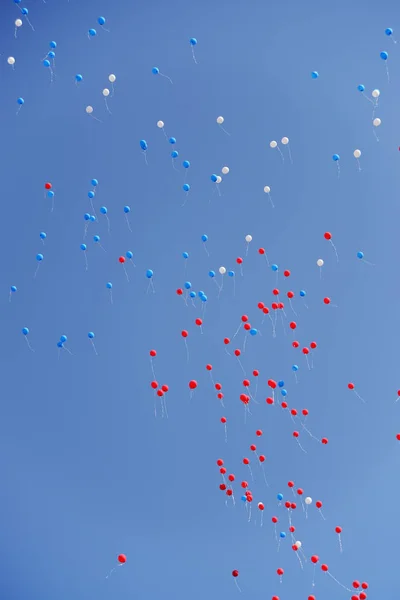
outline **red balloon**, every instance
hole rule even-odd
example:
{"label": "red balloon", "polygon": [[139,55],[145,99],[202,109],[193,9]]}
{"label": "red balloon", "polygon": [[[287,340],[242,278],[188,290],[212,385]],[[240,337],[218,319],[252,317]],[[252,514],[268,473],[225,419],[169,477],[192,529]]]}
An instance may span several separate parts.
{"label": "red balloon", "polygon": [[245,457],[244,459],[243,457],[243,464],[247,465],[251,464],[250,463],[249,459]]}
{"label": "red balloon", "polygon": [[283,273],[283,274],[285,277],[289,277],[291,273],[289,270],[285,270]]}
{"label": "red balloon", "polygon": [[156,350],[150,350],[150,355],[151,357],[155,357],[157,354]]}
{"label": "red balloon", "polygon": [[265,249],[263,248],[259,248],[258,252],[260,255],[264,255],[265,253]]}
{"label": "red balloon", "polygon": [[359,600],[359,595],[352,595],[351,598],[351,600]]}
{"label": "red balloon", "polygon": [[212,371],[212,366],[211,364],[207,364],[206,366],[206,370],[211,371]]}
{"label": "red balloon", "polygon": [[273,398],[269,397],[267,398],[266,399],[266,403],[270,405],[273,405],[274,403],[274,402]]}
{"label": "red balloon", "polygon": [[196,318],[195,323],[197,326],[201,326],[203,322],[202,321],[200,318]]}
{"label": "red balloon", "polygon": [[311,562],[314,564],[318,563],[319,559],[320,558],[316,555],[312,555],[314,556],[311,556]]}
{"label": "red balloon", "polygon": [[257,370],[253,370],[253,375],[254,377],[258,377],[259,375],[259,371]]}
{"label": "red balloon", "polygon": [[237,264],[241,265],[243,263],[243,259],[240,257],[239,256],[236,260]]}
{"label": "red balloon", "polygon": [[290,526],[289,529],[290,532],[293,533],[295,532],[295,528],[294,526]]}
{"label": "red balloon", "polygon": [[125,563],[127,559],[126,560],[126,555],[122,554],[120,554],[119,556],[118,554],[118,559],[119,563],[123,564]]}
{"label": "red balloon", "polygon": [[224,465],[224,461],[221,459],[217,459],[216,463],[218,466],[222,466]]}
{"label": "red balloon", "polygon": [[292,416],[297,416],[297,414],[298,414],[296,409],[291,409],[291,411],[290,411]]}
{"label": "red balloon", "polygon": [[230,343],[230,339],[228,338],[224,338],[224,344],[227,345]]}
{"label": "red balloon", "polygon": [[293,321],[292,323],[291,321],[289,325],[292,330],[294,330],[298,327],[297,326],[296,322]]}
{"label": "red balloon", "polygon": [[244,329],[247,331],[249,331],[251,328],[251,324],[249,323],[245,323],[244,325]]}
{"label": "red balloon", "polygon": [[229,481],[232,482],[235,480],[235,476],[232,474],[231,473],[228,477]]}
{"label": "red balloon", "polygon": [[325,445],[329,444],[328,443],[328,438],[324,437],[321,439],[321,443]]}
{"label": "red balloon", "polygon": [[354,580],[352,584],[353,588],[358,589],[360,586],[360,582],[358,580]]}
{"label": "red balloon", "polygon": [[260,429],[256,430],[256,434],[258,437],[262,436],[263,433],[262,430],[258,430]]}
{"label": "red balloon", "polygon": [[303,409],[302,412],[303,416],[308,416],[309,412],[308,409]]}
{"label": "red balloon", "polygon": [[354,384],[350,382],[349,384],[348,382],[348,389],[350,390],[354,390],[355,388]]}
{"label": "red balloon", "polygon": [[235,349],[234,352],[235,356],[238,357],[241,355],[241,351],[239,349]]}
{"label": "red balloon", "polygon": [[157,389],[158,387],[158,382],[156,381],[152,381],[151,384],[150,384],[153,389]]}
{"label": "red balloon", "polygon": [[269,314],[269,310],[268,307],[264,307],[263,309],[263,313],[265,314]]}
{"label": "red balloon", "polygon": [[277,574],[280,576],[282,576],[284,574],[284,570],[282,568],[278,568],[277,570]]}
{"label": "red balloon", "polygon": [[281,406],[284,410],[285,409],[288,408],[288,404],[284,401],[282,401]]}
{"label": "red balloon", "polygon": [[341,534],[342,530],[343,529],[339,526],[337,526],[336,528],[335,526],[335,531],[337,534]]}
{"label": "red balloon", "polygon": [[157,396],[160,397],[162,397],[164,394],[163,390],[161,389],[160,388],[157,392]]}
{"label": "red balloon", "polygon": [[292,435],[293,435],[294,438],[298,438],[299,437],[299,433],[298,431],[294,431]]}
{"label": "red balloon", "polygon": [[218,399],[222,400],[224,396],[224,394],[222,393],[218,393],[217,396]]}
{"label": "red balloon", "polygon": [[46,190],[51,190],[52,188],[52,184],[50,182],[46,182],[44,186]]}
{"label": "red balloon", "polygon": [[179,295],[179,296],[183,294],[183,290],[179,288],[176,290],[176,294]]}
{"label": "red balloon", "polygon": [[330,232],[325,232],[324,234],[324,238],[327,240],[331,240],[332,236]]}
{"label": "red balloon", "polygon": [[265,461],[266,457],[264,455],[260,455],[259,457],[259,461],[262,463]]}
{"label": "red balloon", "polygon": [[246,379],[244,380],[243,381],[243,386],[245,387],[249,387],[250,385],[250,381]]}
{"label": "red balloon", "polygon": [[396,438],[399,442],[400,440],[400,433],[396,434]]}
{"label": "red balloon", "polygon": [[288,291],[290,292],[287,292],[287,296],[290,300],[291,299],[294,297],[294,293],[292,291]]}
{"label": "red balloon", "polygon": [[273,516],[272,519],[271,519],[274,524],[276,524],[278,522],[278,518],[275,516]]}
{"label": "red balloon", "polygon": [[189,388],[192,390],[196,389],[198,384],[196,380],[191,380],[189,383]]}
{"label": "red balloon", "polygon": [[308,355],[309,353],[309,349],[306,347],[305,346],[302,350],[302,351],[304,355]]}
{"label": "red balloon", "polygon": [[309,597],[308,595],[308,600],[316,600],[315,596],[314,595],[310,595]]}
{"label": "red balloon", "polygon": [[121,256],[120,255],[119,259],[118,259],[121,264],[125,263],[125,259],[126,261],[125,257]]}
{"label": "red balloon", "polygon": [[322,564],[321,567],[322,571],[327,572],[328,572],[328,565],[324,564]]}
{"label": "red balloon", "polygon": [[367,594],[366,594],[363,592],[362,591],[359,595],[360,600],[366,600],[367,598]]}
{"label": "red balloon", "polygon": [[217,390],[221,390],[222,389],[222,385],[221,384],[217,382],[215,385],[215,389]]}
{"label": "red balloon", "polygon": [[257,445],[253,444],[251,445],[250,446],[250,450],[254,452],[256,451],[256,446]]}
{"label": "red balloon", "polygon": [[299,343],[298,341],[294,341],[293,340],[292,345],[294,348],[298,348],[299,347]]}
{"label": "red balloon", "polygon": [[264,309],[265,306],[264,303],[260,302],[258,303],[258,307],[260,310]]}
{"label": "red balloon", "polygon": [[278,596],[274,596],[273,595],[272,600],[280,600]]}
{"label": "red balloon", "polygon": [[362,589],[368,589],[368,584],[367,582],[363,582],[361,585]]}
{"label": "red balloon", "polygon": [[304,494],[303,493],[303,489],[302,488],[298,488],[297,490],[297,494],[300,495]]}
{"label": "red balloon", "polygon": [[292,502],[290,505],[290,508],[293,510],[295,510],[297,507],[296,503]]}
{"label": "red balloon", "polygon": [[232,576],[236,578],[237,577],[239,576],[239,571],[237,570],[233,570],[232,572]]}
{"label": "red balloon", "polygon": [[327,305],[329,305],[331,301],[329,297],[325,297],[323,300],[323,302]]}
{"label": "red balloon", "polygon": [[247,322],[248,320],[248,316],[246,315],[242,315],[241,319],[243,323],[244,322]]}
{"label": "red balloon", "polygon": [[226,485],[222,483],[222,484],[219,485],[219,487],[221,491],[225,491],[226,489]]}
{"label": "red balloon", "polygon": [[288,484],[287,484],[289,488],[293,488],[295,484],[294,483],[293,481],[289,481]]}
{"label": "red balloon", "polygon": [[317,343],[313,341],[313,342],[310,343],[310,347],[313,349],[315,349],[317,347]]}
{"label": "red balloon", "polygon": [[322,502],[320,501],[316,501],[316,503],[315,504],[318,509],[321,509],[322,507]]}
{"label": "red balloon", "polygon": [[277,385],[275,381],[271,379],[269,379],[268,382],[268,386],[272,388],[273,389],[275,389]]}
{"label": "red balloon", "polygon": [[259,502],[258,505],[259,510],[263,511],[264,509],[264,504],[261,502]]}
{"label": "red balloon", "polygon": [[168,385],[165,384],[161,386],[163,387],[161,388],[164,393],[166,393],[170,390],[169,389]]}
{"label": "red balloon", "polygon": [[181,335],[181,336],[185,338],[188,337],[188,332],[186,330],[182,330]]}
{"label": "red balloon", "polygon": [[276,289],[276,288],[272,290],[273,295],[278,296],[279,294],[279,289]]}

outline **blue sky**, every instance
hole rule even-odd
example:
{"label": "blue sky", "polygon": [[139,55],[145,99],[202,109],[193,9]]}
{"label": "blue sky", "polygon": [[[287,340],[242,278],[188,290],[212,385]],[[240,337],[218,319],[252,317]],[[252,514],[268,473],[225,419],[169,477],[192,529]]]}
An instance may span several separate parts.
{"label": "blue sky", "polygon": [[[2,391],[0,426],[2,595],[9,600],[124,599],[131,598],[193,600],[237,594],[230,572],[238,568],[243,597],[264,598],[350,597],[318,569],[314,591],[309,559],[302,571],[287,538],[277,553],[270,518],[276,513],[287,532],[287,516],[275,499],[291,479],[315,500],[323,500],[325,522],[314,508],[306,521],[300,506],[292,517],[307,557],[316,554],[347,587],[355,579],[369,581],[371,596],[394,597],[397,588],[396,499],[399,495],[396,391],[400,387],[397,362],[398,300],[398,138],[399,50],[383,33],[387,26],[397,29],[399,10],[393,1],[370,7],[359,1],[323,5],[318,2],[185,2],[133,4],[121,1],[31,0],[27,5],[34,33],[25,22],[14,39],[15,4],[3,3],[0,23],[2,92],[0,96],[2,187],[1,363]],[[291,272],[290,280],[277,279],[282,295],[292,288],[300,344],[319,343],[310,372],[300,351],[293,349],[287,323],[293,316],[286,302],[286,336],[279,319],[274,340],[268,318],[262,326],[257,302],[271,303],[276,279],[256,250],[265,246],[270,261]],[[221,457],[239,481],[250,476],[241,462],[253,441],[266,456],[267,489],[258,470],[250,484],[254,495],[253,520],[249,523],[236,485],[236,507],[226,506],[215,461]],[[243,363],[247,373],[259,369],[258,401],[244,425],[241,369],[224,351],[223,337],[232,337],[244,312],[261,334],[247,340]],[[329,437],[326,448],[302,434],[303,454],[292,438],[293,424],[282,409],[265,405],[268,378],[285,380],[290,408],[309,408],[308,428],[318,437]],[[103,218],[89,226],[86,272],[81,250],[91,178],[99,179],[94,208],[108,207],[111,235]],[[194,322],[202,307],[187,307],[174,291],[188,280],[208,296],[202,336]],[[154,416],[149,349],[159,353],[154,363],[158,382],[168,384],[168,419]],[[376,116],[382,119],[377,143],[372,132],[372,105],[356,91],[359,83],[382,91]],[[227,277],[220,298],[207,272],[222,266],[236,271],[236,295]],[[269,141],[289,136],[294,165],[269,148]],[[155,124],[160,118],[177,141],[177,173],[171,166],[171,147]],[[57,41],[54,83],[41,63],[51,40]],[[108,115],[101,94],[111,72],[118,76]],[[212,362],[215,380],[223,385],[225,408],[221,408],[204,367]],[[226,164],[230,169],[217,194],[209,178]],[[128,263],[129,285],[117,258],[131,249],[136,267]],[[102,14],[108,28],[89,41],[87,32]],[[241,278],[235,259],[245,254],[245,234],[253,235]],[[190,160],[188,197],[182,192],[184,159]],[[54,212],[42,188],[50,180],[55,190]],[[106,579],[120,552],[127,554],[127,563]],[[66,333],[71,353],[58,354],[56,343]],[[390,85],[378,52],[389,51]],[[154,271],[155,294],[146,294],[148,268]],[[334,526],[342,525],[344,554],[339,553]],[[261,500],[266,505],[262,529],[255,505]],[[340,261],[322,234],[331,230]],[[148,140],[147,167],[138,144],[142,138]],[[187,381],[197,379],[199,388],[190,400]],[[173,84],[150,73],[153,66],[173,79]],[[23,326],[30,328],[31,353],[20,331]],[[101,124],[85,115],[85,106],[92,105]],[[180,333],[188,329],[189,363]],[[228,444],[219,419],[224,413],[228,420]],[[352,380],[366,404],[346,389]],[[338,179],[332,154],[340,154],[341,174]],[[200,242],[203,232],[208,235],[209,258]],[[188,41],[197,37],[195,65]],[[214,121],[223,114],[228,137]],[[360,249],[375,268],[356,260]],[[301,288],[307,290],[307,309],[297,294]],[[97,357],[86,335],[94,330]],[[321,279],[315,262],[321,256],[325,261]],[[352,154],[361,148],[361,173]],[[300,366],[297,385],[290,367],[295,363]],[[274,210],[262,190],[270,185]],[[38,251],[45,257],[34,279]],[[15,71],[6,63],[7,55],[16,57]],[[276,574],[277,567],[286,569],[282,585]],[[91,241],[98,233],[106,253]],[[123,211],[130,204],[130,233]],[[26,99],[18,117],[16,98]],[[80,86],[73,84],[76,72],[84,76]],[[105,282],[113,282],[113,305]],[[9,303],[9,285],[19,287]],[[48,233],[44,247],[39,237],[40,230]],[[265,432],[261,440],[254,440],[258,427]],[[327,295],[338,308],[322,304]],[[182,251],[190,254],[185,269]]]}

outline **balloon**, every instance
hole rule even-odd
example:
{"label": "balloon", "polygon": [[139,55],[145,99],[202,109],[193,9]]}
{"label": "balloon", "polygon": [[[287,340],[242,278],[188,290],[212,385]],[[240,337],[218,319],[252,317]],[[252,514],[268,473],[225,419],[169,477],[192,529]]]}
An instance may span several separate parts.
{"label": "balloon", "polygon": [[83,76],[80,74],[76,74],[75,77],[76,82],[81,82],[83,80]]}
{"label": "balloon", "polygon": [[270,145],[271,148],[276,148],[278,144],[277,143],[274,139],[273,141],[271,141],[269,145]]}
{"label": "balloon", "polygon": [[115,74],[110,74],[108,78],[111,83],[114,83],[116,80],[116,78]]}
{"label": "balloon", "polygon": [[190,188],[190,185],[186,183],[182,186],[182,187],[185,192],[189,192]]}
{"label": "balloon", "polygon": [[97,35],[97,31],[93,28],[89,29],[88,34],[88,38],[93,37]]}
{"label": "balloon", "polygon": [[103,89],[102,93],[104,97],[108,97],[110,94],[110,90],[106,88],[104,89]]}
{"label": "balloon", "polygon": [[21,107],[24,103],[24,99],[21,97],[17,99],[17,102]]}
{"label": "balloon", "polygon": [[154,273],[153,272],[151,269],[148,269],[146,272],[146,276],[149,280],[150,279],[152,278]]}
{"label": "balloon", "polygon": [[24,336],[27,336],[29,333],[29,328],[25,327],[23,327],[22,332]]}
{"label": "balloon", "polygon": [[196,389],[198,384],[196,380],[191,380],[189,383],[189,388],[192,390]]}
{"label": "balloon", "polygon": [[45,232],[40,232],[40,237],[42,240],[46,239],[47,235]]}
{"label": "balloon", "polygon": [[377,97],[378,99],[380,95],[380,91],[379,89],[374,89],[372,92],[372,96],[376,99]]}
{"label": "balloon", "polygon": [[229,171],[229,167],[225,166],[224,166],[221,171],[222,173],[222,174],[226,175],[228,174],[230,170]]}
{"label": "balloon", "polygon": [[269,186],[265,186],[264,188],[264,192],[268,194],[269,192],[270,194],[270,190],[271,190]]}
{"label": "balloon", "polygon": [[140,140],[140,148],[144,151],[146,151],[148,147],[147,142],[144,140]]}
{"label": "balloon", "polygon": [[161,120],[160,119],[157,123],[157,127],[161,129],[164,127],[164,122]]}
{"label": "balloon", "polygon": [[170,137],[169,139],[169,143],[172,144],[176,144],[176,138],[174,137]]}
{"label": "balloon", "polygon": [[385,51],[381,51],[380,54],[380,58],[385,61],[388,60],[388,53]]}
{"label": "balloon", "polygon": [[281,142],[283,145],[287,145],[289,142],[289,138],[287,137],[283,137],[281,141]]}
{"label": "balloon", "polygon": [[189,41],[191,46],[193,46],[197,45],[197,39],[195,38],[191,38]]}
{"label": "balloon", "polygon": [[220,116],[218,118],[217,116],[216,122],[219,124],[223,124],[224,122],[224,117]]}
{"label": "balloon", "polygon": [[363,92],[364,92],[365,88],[366,87],[362,84],[359,84],[357,87],[358,91]]}
{"label": "balloon", "polygon": [[318,267],[322,267],[324,264],[324,263],[323,259],[318,259],[316,264],[317,264]]}
{"label": "balloon", "polygon": [[304,501],[306,505],[311,505],[312,503],[312,498],[310,497],[306,497]]}
{"label": "balloon", "polygon": [[246,235],[245,237],[245,241],[248,243],[250,243],[252,240],[252,236],[250,235]]}
{"label": "balloon", "polygon": [[358,251],[357,254],[357,258],[362,259],[364,258],[364,253],[362,251]]}
{"label": "balloon", "polygon": [[381,119],[379,118],[375,118],[373,121],[373,126],[376,127],[380,126],[381,124]]}
{"label": "balloon", "polygon": [[188,169],[190,166],[190,162],[186,160],[182,162],[182,164],[185,169]]}
{"label": "balloon", "polygon": [[157,67],[153,67],[152,69],[152,73],[155,75],[159,74],[159,69]]}
{"label": "balloon", "polygon": [[15,58],[10,56],[10,57],[7,58],[7,63],[10,65],[14,65],[16,61],[15,62]]}
{"label": "balloon", "polygon": [[90,339],[94,339],[95,335],[93,332],[88,332],[88,338]]}
{"label": "balloon", "polygon": [[319,77],[319,73],[317,71],[313,71],[311,74],[312,79],[317,79]]}
{"label": "balloon", "polygon": [[226,273],[226,268],[222,266],[219,268],[219,272],[222,276],[223,275]]}
{"label": "balloon", "polygon": [[15,22],[15,26],[19,28],[19,27],[23,26],[21,25],[23,24],[21,19],[16,19]]}
{"label": "balloon", "polygon": [[92,114],[93,112],[93,107],[89,105],[90,106],[85,107],[87,108],[85,109],[87,114]]}
{"label": "balloon", "polygon": [[106,21],[104,17],[100,16],[99,18],[98,16],[98,23],[102,26],[104,25]]}
{"label": "balloon", "polygon": [[332,157],[333,161],[337,162],[338,161],[340,160],[340,156],[338,154],[334,154]]}
{"label": "balloon", "polygon": [[124,564],[125,563],[127,559],[126,560],[126,555],[122,554],[118,555],[118,562],[122,564]]}
{"label": "balloon", "polygon": [[356,159],[360,158],[361,154],[361,151],[359,149],[355,149],[357,150],[354,150],[353,154]]}
{"label": "balloon", "polygon": [[43,255],[39,253],[39,254],[36,255],[36,260],[39,262],[43,261],[44,257]]}

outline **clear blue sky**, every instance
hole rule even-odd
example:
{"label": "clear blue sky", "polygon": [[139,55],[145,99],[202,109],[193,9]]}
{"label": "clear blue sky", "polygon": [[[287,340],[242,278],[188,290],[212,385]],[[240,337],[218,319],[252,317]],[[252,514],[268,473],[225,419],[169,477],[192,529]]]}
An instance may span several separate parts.
{"label": "clear blue sky", "polygon": [[[313,592],[311,563],[301,569],[287,538],[277,554],[270,518],[276,513],[287,532],[287,517],[274,498],[291,479],[315,500],[323,500],[325,522],[314,508],[306,521],[300,507],[292,518],[306,555],[318,554],[339,581],[368,580],[371,597],[394,598],[398,590],[397,505],[399,485],[398,409],[394,402],[400,384],[396,342],[399,328],[398,239],[399,205],[398,67],[400,50],[384,34],[385,27],[400,29],[397,3],[261,1],[145,2],[55,0],[26,2],[35,32],[25,23],[14,39],[15,4],[3,1],[0,20],[2,94],[0,100],[2,190],[0,371],[2,384],[0,426],[1,596],[10,600],[205,599],[238,595],[230,571],[239,569],[242,596],[253,600],[305,598]],[[279,277],[278,288],[295,291],[299,343],[318,342],[311,372],[278,321],[276,340],[272,338],[269,319],[262,326],[257,302],[271,303],[276,279],[256,250],[265,246],[270,260],[293,272],[288,282]],[[248,521],[236,486],[236,507],[226,506],[215,461],[220,456],[239,481],[250,476],[241,462],[260,427],[265,432],[257,447],[266,455],[267,489],[257,468],[251,487],[256,502],[266,503],[264,526]],[[248,373],[259,368],[258,400],[245,426],[240,398],[243,375],[235,360],[225,354],[222,339],[233,335],[243,312],[262,334],[248,340],[242,363]],[[293,424],[283,410],[266,406],[267,378],[285,379],[290,407],[310,409],[308,426],[317,437],[329,437],[326,448],[303,434],[304,455],[292,438]],[[112,234],[103,219],[89,227],[86,273],[81,249],[91,178],[100,180],[94,207],[108,206]],[[174,292],[187,279],[208,294],[203,336],[193,323],[202,311],[186,305]],[[155,418],[148,351],[157,349],[155,365],[158,382],[168,384],[169,419]],[[371,105],[356,91],[359,83],[381,90],[379,144],[373,138]],[[316,598],[348,599],[349,594],[317,570]],[[227,277],[220,299],[207,271],[222,266],[236,270],[236,296]],[[179,173],[172,169],[169,145],[155,123],[161,118],[177,141]],[[294,165],[269,148],[270,140],[289,136]],[[223,386],[225,409],[221,409],[204,368],[209,361]],[[51,39],[57,41],[55,82],[41,63]],[[111,72],[118,76],[108,115],[101,92]],[[209,178],[226,164],[231,168],[218,197]],[[244,235],[254,236],[241,278],[234,259],[245,253]],[[132,249],[136,268],[128,263],[129,285],[117,258]],[[192,162],[186,179],[192,186],[184,207],[182,158]],[[50,180],[56,192],[54,213],[42,188]],[[105,579],[121,551],[127,555],[127,564]],[[71,352],[58,355],[56,343],[66,333]],[[389,51],[390,86],[378,52]],[[148,268],[154,269],[155,294],[146,294]],[[190,361],[187,365],[181,329],[189,330]],[[344,554],[339,553],[334,526],[342,525]],[[332,231],[340,263],[322,233]],[[351,380],[366,401],[365,405],[346,389]],[[153,65],[172,78],[173,84],[150,73]],[[148,167],[138,145],[143,137],[148,143]],[[188,42],[192,35],[198,39],[195,65]],[[200,385],[190,401],[188,380],[196,379]],[[228,444],[224,442],[221,414],[228,418]],[[362,150],[362,172],[358,172],[353,150]],[[225,116],[226,136],[214,122],[219,114]],[[358,249],[376,266],[372,268],[356,259]],[[97,357],[87,337],[88,330],[96,333]],[[35,279],[36,253],[43,252],[44,260]],[[105,15],[110,34],[96,24],[99,15]],[[32,354],[20,332],[29,326]],[[341,177],[337,177],[333,154],[341,155]],[[321,280],[315,262],[321,256],[326,261]],[[92,235],[99,234],[106,253],[92,243]],[[89,103],[102,124],[84,114]],[[208,233],[209,259],[199,238]],[[130,233],[122,210],[130,204]],[[276,209],[262,191],[269,184]],[[307,289],[307,311],[297,293]],[[8,291],[13,283],[19,288],[9,304]],[[88,28],[97,26],[97,38],[87,39]],[[6,61],[7,55],[17,58],[14,72]],[[300,365],[297,386],[290,366]],[[113,306],[105,282],[113,281]],[[282,585],[276,573],[277,567],[286,569]],[[26,99],[17,118],[16,98]],[[78,87],[73,83],[76,72],[85,78]],[[182,251],[190,252],[185,274]],[[337,308],[321,303],[329,295]],[[316,69],[321,76],[314,82],[309,74]],[[44,248],[38,232],[48,233]]]}

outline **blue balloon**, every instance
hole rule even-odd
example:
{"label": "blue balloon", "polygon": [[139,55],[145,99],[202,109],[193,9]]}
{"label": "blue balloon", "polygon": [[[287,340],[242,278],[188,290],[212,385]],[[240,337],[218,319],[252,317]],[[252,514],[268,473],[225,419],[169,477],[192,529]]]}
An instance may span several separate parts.
{"label": "blue balloon", "polygon": [[256,328],[251,328],[249,331],[250,335],[253,336],[257,335],[258,331]]}
{"label": "blue balloon", "polygon": [[317,71],[313,71],[311,74],[312,79],[317,79],[319,77],[319,73]]}
{"label": "blue balloon", "polygon": [[182,186],[182,187],[185,192],[188,192],[190,189],[190,185],[186,183]]}
{"label": "blue balloon", "polygon": [[43,61],[43,66],[48,67],[52,66],[51,65],[50,61],[46,59],[46,60]]}
{"label": "blue balloon", "polygon": [[54,192],[50,190],[51,191],[47,191],[47,197],[49,198],[53,198],[55,194],[54,193]]}
{"label": "blue balloon", "polygon": [[277,495],[277,499],[280,501],[284,500],[283,499],[283,495],[282,493],[278,493]]}
{"label": "blue balloon", "polygon": [[81,82],[83,80],[83,76],[80,74],[76,74],[75,77],[76,82]]}
{"label": "blue balloon", "polygon": [[42,240],[46,239],[47,235],[45,232],[40,232],[40,237]]}
{"label": "blue balloon", "polygon": [[97,186],[99,182],[98,181],[97,179],[92,179],[91,181],[91,185],[95,187]]}
{"label": "blue balloon", "polygon": [[233,271],[229,271],[228,274],[229,277],[233,277],[235,276],[235,272]]}
{"label": "blue balloon", "polygon": [[95,336],[94,332],[90,332],[92,331],[88,332],[88,337],[89,339],[93,339]]}
{"label": "blue balloon", "polygon": [[89,191],[88,193],[88,197],[91,199],[93,199],[95,195],[94,191]]}
{"label": "blue balloon", "polygon": [[17,287],[14,285],[13,284],[10,288],[10,292],[13,293],[17,292]]}
{"label": "blue balloon", "polygon": [[281,395],[284,397],[286,397],[288,393],[286,389],[282,388],[284,389],[281,389]]}
{"label": "blue balloon", "polygon": [[104,25],[106,21],[104,17],[101,16],[97,18],[99,19],[97,20],[100,25],[102,26]]}
{"label": "blue balloon", "polygon": [[385,33],[387,36],[391,36],[393,33],[393,29],[391,28],[387,28],[385,29]]}
{"label": "blue balloon", "polygon": [[333,161],[337,162],[338,161],[340,160],[340,156],[338,154],[334,154],[332,157]]}
{"label": "blue balloon", "polygon": [[202,302],[206,302],[207,301],[207,297],[204,293],[202,296],[200,296]]}
{"label": "blue balloon", "polygon": [[64,347],[62,342],[60,341],[58,342],[57,343],[57,347],[60,349]]}
{"label": "blue balloon", "polygon": [[184,162],[183,160],[183,164],[182,162],[184,168],[186,168],[186,169],[190,167],[190,162],[186,160]]}
{"label": "blue balloon", "polygon": [[107,282],[106,285],[106,286],[108,289],[112,289],[113,286],[111,282]]}
{"label": "blue balloon", "polygon": [[191,282],[187,281],[184,285],[185,289],[189,290],[192,286]]}
{"label": "blue balloon", "polygon": [[292,364],[292,370],[293,372],[297,372],[299,368],[298,365],[294,364],[293,366]]}
{"label": "blue balloon", "polygon": [[208,236],[205,234],[204,233],[201,237],[201,239],[203,242],[207,242],[208,240]]}
{"label": "blue balloon", "polygon": [[129,259],[132,259],[133,257],[133,253],[131,251],[127,251],[126,253],[126,257]]}
{"label": "blue balloon", "polygon": [[190,45],[193,46],[197,45],[197,39],[195,38],[191,38],[190,41]]}
{"label": "blue balloon", "polygon": [[123,208],[125,214],[128,214],[130,211],[131,210],[129,206],[128,205],[124,206],[124,210]]}
{"label": "blue balloon", "polygon": [[22,330],[23,335],[25,335],[25,336],[29,334],[29,328],[25,327],[23,327]]}
{"label": "blue balloon", "polygon": [[176,142],[176,138],[172,137],[170,138],[169,139],[169,143],[171,144],[175,144]]}
{"label": "blue balloon", "polygon": [[62,336],[61,334],[60,341],[62,343],[68,342],[67,341],[67,336],[63,334]]}
{"label": "blue balloon", "polygon": [[19,4],[22,0],[14,0],[15,5],[16,4]]}
{"label": "blue balloon", "polygon": [[100,237],[99,235],[95,235],[93,238],[94,242],[100,242]]}
{"label": "blue balloon", "polygon": [[108,211],[107,208],[108,207],[102,206],[100,209],[100,213],[104,215],[106,215]]}
{"label": "blue balloon", "polygon": [[190,295],[191,298],[195,298],[196,297],[196,293],[195,291],[191,291],[189,295]]}
{"label": "blue balloon", "polygon": [[97,35],[97,31],[93,28],[89,29],[88,33],[90,37],[93,37]]}
{"label": "blue balloon", "polygon": [[30,13],[29,12],[27,8],[22,8],[21,11],[22,14],[26,16]]}
{"label": "blue balloon", "polygon": [[184,259],[188,259],[189,257],[189,256],[188,252],[183,252],[182,255]]}
{"label": "blue balloon", "polygon": [[381,51],[380,53],[380,57],[381,59],[386,61],[388,58],[388,52],[384,51]]}
{"label": "blue balloon", "polygon": [[95,222],[96,221],[96,217],[93,215],[90,216],[90,221],[93,222]]}
{"label": "blue balloon", "polygon": [[84,215],[84,219],[85,221],[89,221],[90,219],[90,215],[89,213],[85,213]]}
{"label": "blue balloon", "polygon": [[358,91],[363,92],[364,92],[365,88],[366,87],[362,84],[359,84],[357,87]]}
{"label": "blue balloon", "polygon": [[146,272],[146,276],[149,280],[150,279],[153,277],[153,271],[150,269],[149,268]]}
{"label": "blue balloon", "polygon": [[36,255],[36,260],[39,262],[43,261],[44,257],[42,253],[41,255],[40,253]]}
{"label": "blue balloon", "polygon": [[146,151],[148,147],[147,142],[144,140],[140,140],[140,146],[143,151]]}
{"label": "blue balloon", "polygon": [[208,272],[209,276],[209,277],[214,278],[216,274],[215,271],[212,270]]}
{"label": "blue balloon", "polygon": [[155,75],[159,74],[159,68],[155,67],[152,68],[152,73]]}
{"label": "blue balloon", "polygon": [[213,182],[217,182],[218,178],[216,174],[212,174],[210,177],[211,181]]}
{"label": "blue balloon", "polygon": [[57,43],[55,41],[51,41],[49,44],[50,48],[55,49],[57,47]]}
{"label": "blue balloon", "polygon": [[48,52],[48,57],[54,59],[56,55],[55,52],[51,51]]}
{"label": "blue balloon", "polygon": [[306,291],[304,290],[300,290],[300,291],[299,293],[301,297],[305,297],[306,295]]}
{"label": "blue balloon", "polygon": [[277,272],[279,269],[278,265],[274,264],[272,264],[271,267],[272,271]]}
{"label": "blue balloon", "polygon": [[198,293],[199,297],[203,296],[204,295],[204,291],[200,290]]}
{"label": "blue balloon", "polygon": [[278,385],[280,388],[284,387],[284,381],[282,380],[281,379],[278,383]]}
{"label": "blue balloon", "polygon": [[241,496],[241,501],[246,502],[247,501],[247,497],[245,496]]}
{"label": "blue balloon", "polygon": [[280,538],[283,539],[286,537],[286,533],[284,532],[280,532]]}
{"label": "blue balloon", "polygon": [[178,157],[179,155],[178,151],[174,150],[171,154],[171,157],[174,159]]}
{"label": "blue balloon", "polygon": [[17,99],[17,103],[22,106],[24,103],[24,99],[21,97]]}
{"label": "blue balloon", "polygon": [[358,251],[357,254],[357,258],[362,259],[364,258],[364,253],[362,251]]}
{"label": "blue balloon", "polygon": [[86,244],[82,243],[80,246],[80,248],[82,251],[86,251],[87,247]]}

